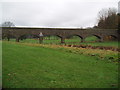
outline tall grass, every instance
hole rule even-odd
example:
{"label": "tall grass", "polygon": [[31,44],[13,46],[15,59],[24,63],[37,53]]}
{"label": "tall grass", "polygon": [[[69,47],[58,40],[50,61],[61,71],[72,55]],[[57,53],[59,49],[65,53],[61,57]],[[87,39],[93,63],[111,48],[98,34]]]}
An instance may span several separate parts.
{"label": "tall grass", "polygon": [[[118,47],[118,46],[120,43],[120,42],[116,41],[110,41],[96,42],[98,39],[96,37],[92,37],[86,38],[86,41],[85,42],[81,42],[80,38],[78,37],[75,38],[67,39],[65,41],[66,46],[67,45],[71,44],[74,45],[85,45],[98,46],[107,46]],[[61,44],[61,40],[59,39],[54,39],[54,38],[50,40],[46,39],[42,41],[44,42],[41,44],[59,44],[57,45]],[[21,43],[34,43],[38,44],[39,42],[39,40],[37,39],[27,39],[23,40],[20,40]],[[15,39],[11,39],[11,41],[15,42]]]}

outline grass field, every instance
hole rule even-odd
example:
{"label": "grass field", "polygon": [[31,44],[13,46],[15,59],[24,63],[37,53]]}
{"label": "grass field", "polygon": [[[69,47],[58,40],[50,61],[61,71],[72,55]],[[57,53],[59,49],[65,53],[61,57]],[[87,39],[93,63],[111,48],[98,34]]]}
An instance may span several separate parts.
{"label": "grass field", "polygon": [[[45,45],[25,43],[19,43],[3,41],[3,56],[2,54],[3,60],[3,87],[6,88],[114,88],[118,87],[118,63],[116,62],[112,62],[117,56],[118,52],[99,50],[88,50],[84,49],[68,48],[66,47]],[[115,57],[110,60],[109,59],[111,58],[105,58],[109,56],[110,57]],[[98,57],[99,55],[103,55],[102,58]],[[91,56],[90,54],[96,54],[95,56]]]}
{"label": "grass field", "polygon": [[[107,46],[118,47],[119,44],[120,46],[120,42],[116,41],[110,41],[98,42],[93,42],[98,39],[97,38],[93,36],[93,37],[86,38],[86,41],[85,39],[86,42],[82,42],[81,44],[80,40],[81,41],[79,37],[71,38],[73,39],[67,39],[65,40],[65,44],[70,45],[68,44],[79,45],[85,45],[98,46]],[[50,40],[43,40],[43,44],[55,44],[60,45],[61,43],[60,44],[60,39],[56,39],[58,40],[54,39],[56,40],[52,39]],[[38,39],[26,39],[24,40],[20,40],[20,42],[25,43],[35,43],[33,44],[37,43],[38,45],[39,41]],[[15,39],[12,39],[10,40],[15,42]]]}

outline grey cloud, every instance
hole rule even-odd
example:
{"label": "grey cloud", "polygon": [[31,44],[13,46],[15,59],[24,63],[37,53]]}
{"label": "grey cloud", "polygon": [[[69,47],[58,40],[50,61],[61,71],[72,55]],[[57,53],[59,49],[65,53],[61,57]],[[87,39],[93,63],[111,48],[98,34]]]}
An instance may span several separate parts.
{"label": "grey cloud", "polygon": [[2,16],[3,14],[2,20],[5,21],[10,21],[14,23],[15,23],[16,26],[36,26],[53,27],[87,27],[92,26],[96,24],[97,16],[98,11],[102,9],[103,8],[116,7],[117,3],[117,2],[81,2],[77,1],[77,2],[73,0],[62,0],[58,2],[56,1],[50,2],[46,2],[43,0],[43,1],[38,3],[34,2],[29,3],[23,2],[8,2],[2,3]]}
{"label": "grey cloud", "polygon": [[118,13],[120,13],[120,2],[119,0],[118,7]]}

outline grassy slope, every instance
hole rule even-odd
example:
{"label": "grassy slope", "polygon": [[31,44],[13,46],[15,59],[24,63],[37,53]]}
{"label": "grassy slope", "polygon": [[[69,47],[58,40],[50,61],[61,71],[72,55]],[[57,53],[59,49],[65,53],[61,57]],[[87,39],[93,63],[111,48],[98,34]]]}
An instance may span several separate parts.
{"label": "grassy slope", "polygon": [[53,87],[53,88],[57,87],[61,88],[68,87],[77,87],[84,88],[86,87],[91,88],[99,87],[97,88],[106,87],[116,87],[117,82],[117,78],[118,72],[117,70],[118,66],[114,63],[98,60],[97,58],[78,54],[68,52],[61,50],[51,48],[43,47],[28,46],[16,44],[14,43],[3,42],[3,87],[17,87],[23,88],[27,87],[32,88],[40,88]]}

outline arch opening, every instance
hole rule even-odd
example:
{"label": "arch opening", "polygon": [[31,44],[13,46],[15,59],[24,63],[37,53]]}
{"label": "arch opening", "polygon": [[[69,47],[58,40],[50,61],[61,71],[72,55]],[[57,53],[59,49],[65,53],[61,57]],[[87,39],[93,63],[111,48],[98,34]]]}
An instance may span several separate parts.
{"label": "arch opening", "polygon": [[19,38],[20,42],[26,43],[24,42],[29,43],[39,43],[38,40],[39,40],[39,36],[38,35],[30,34],[23,34],[25,35],[21,35]]}
{"label": "arch opening", "polygon": [[101,38],[100,36],[94,35],[89,35],[91,36],[88,36],[85,38],[85,42],[99,42]]}
{"label": "arch opening", "polygon": [[63,38],[58,35],[45,35],[43,38],[43,44],[60,44],[61,42],[61,38]]}
{"label": "arch opening", "polygon": [[65,40],[66,44],[80,44],[80,42],[82,42],[83,37],[82,37],[78,35],[71,35],[67,37],[66,38]]}
{"label": "arch opening", "polygon": [[118,41],[118,38],[114,35],[106,35],[108,36],[104,36],[103,40],[106,41]]}
{"label": "arch opening", "polygon": [[9,40],[14,41],[15,41],[16,36],[15,38],[15,36],[11,34],[6,34],[8,35],[4,34],[2,36],[3,41],[4,40],[6,40],[11,41]]}

